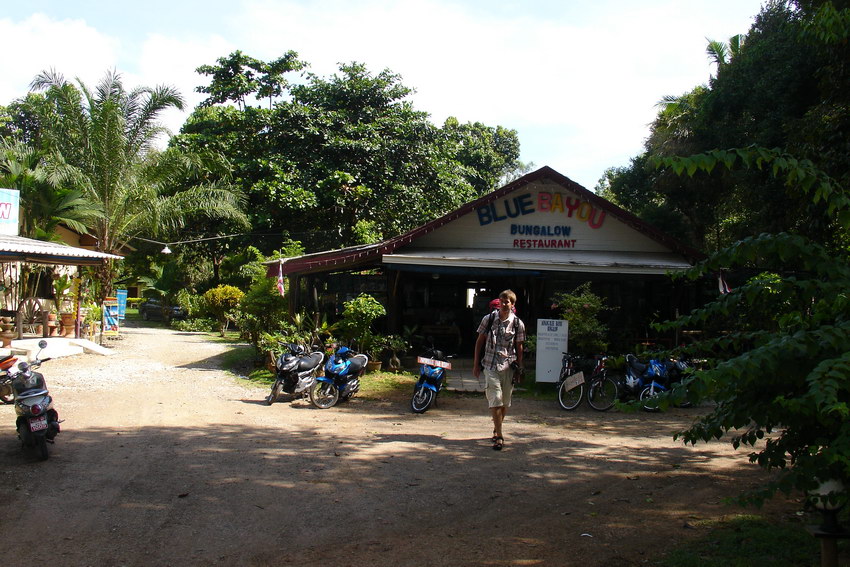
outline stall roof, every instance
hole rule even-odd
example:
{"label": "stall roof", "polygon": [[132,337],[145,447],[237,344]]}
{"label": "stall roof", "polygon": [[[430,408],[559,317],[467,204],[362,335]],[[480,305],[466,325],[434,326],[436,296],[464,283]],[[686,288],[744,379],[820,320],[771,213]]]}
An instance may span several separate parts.
{"label": "stall roof", "polygon": [[61,243],[36,240],[18,236],[0,235],[0,262],[12,262],[16,261],[45,264],[84,265],[98,265],[109,259],[124,259],[120,256],[81,248],[74,247]]}

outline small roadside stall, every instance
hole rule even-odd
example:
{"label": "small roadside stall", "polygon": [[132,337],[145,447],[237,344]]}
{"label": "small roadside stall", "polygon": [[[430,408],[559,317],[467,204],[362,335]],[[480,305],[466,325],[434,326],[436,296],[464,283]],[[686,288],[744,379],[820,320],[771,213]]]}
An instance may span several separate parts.
{"label": "small roadside stall", "polygon": [[[19,191],[10,189],[0,189],[0,326],[3,330],[0,334],[5,346],[14,338],[20,339],[26,336],[49,336],[62,324],[52,319],[51,312],[59,307],[53,302],[53,283],[45,281],[35,287],[37,292],[32,294],[25,292],[25,281],[33,271],[30,267],[48,265],[60,267],[98,266],[112,260],[119,260],[124,257],[57,242],[42,241],[18,236],[19,206]],[[78,305],[71,317],[72,326],[79,318]],[[75,337],[79,334],[79,329],[74,330]]]}

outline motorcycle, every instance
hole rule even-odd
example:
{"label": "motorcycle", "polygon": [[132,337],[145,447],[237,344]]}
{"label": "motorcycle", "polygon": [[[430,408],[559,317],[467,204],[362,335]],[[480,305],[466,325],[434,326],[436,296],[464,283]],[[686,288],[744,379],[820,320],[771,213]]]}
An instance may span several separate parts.
{"label": "motorcycle", "polygon": [[17,418],[16,427],[22,446],[36,449],[37,453],[41,460],[46,460],[48,456],[47,443],[53,443],[56,436],[60,431],[60,422],[57,411],[53,407],[53,400],[48,391],[43,375],[35,370],[50,358],[41,359],[37,357],[48,344],[44,339],[37,344],[41,349],[32,363],[20,362],[12,376],[12,387]]}
{"label": "motorcycle", "polygon": [[423,356],[417,357],[417,361],[420,365],[420,373],[419,378],[414,387],[414,391],[411,401],[411,410],[416,413],[423,413],[428,410],[430,406],[436,403],[436,397],[444,386],[445,371],[451,368],[451,364],[443,352],[432,347],[426,350]]}
{"label": "motorcycle", "polygon": [[[658,395],[663,392],[669,391],[675,383],[680,382],[690,366],[684,359],[667,360],[651,359],[646,363],[642,363],[634,354],[626,354],[626,373],[622,385],[623,397],[639,398],[645,411],[654,412],[659,410]],[[691,403],[686,401],[681,403],[679,407],[688,407]]]}
{"label": "motorcycle", "polygon": [[17,359],[14,355],[8,355],[0,359],[0,401],[4,404],[10,404],[14,403],[14,395],[12,385],[12,375],[8,372],[14,365]]}
{"label": "motorcycle", "polygon": [[329,356],[325,365],[325,376],[317,376],[315,382],[310,390],[310,399],[314,406],[321,409],[326,409],[334,406],[340,401],[348,401],[360,388],[360,378],[364,372],[369,358],[364,354],[358,354],[346,347],[341,347],[333,355]]}
{"label": "motorcycle", "polygon": [[278,357],[275,363],[276,379],[269,394],[266,398],[267,405],[271,405],[275,402],[282,392],[296,396],[300,395],[306,397],[315,382],[315,375],[324,359],[324,354],[320,351],[308,352],[302,345],[292,344],[285,345],[287,350]]}

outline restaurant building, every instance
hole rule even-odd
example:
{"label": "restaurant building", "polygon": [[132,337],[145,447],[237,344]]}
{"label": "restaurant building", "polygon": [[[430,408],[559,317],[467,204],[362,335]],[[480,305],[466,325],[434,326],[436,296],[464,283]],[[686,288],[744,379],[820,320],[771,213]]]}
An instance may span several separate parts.
{"label": "restaurant building", "polygon": [[689,284],[671,281],[668,272],[686,269],[702,255],[546,166],[447,214],[399,236],[378,243],[304,255],[268,263],[268,276],[285,275],[292,313],[304,309],[328,314],[331,320],[341,312],[343,302],[366,292],[386,306],[388,316],[377,324],[383,332],[401,333],[416,326],[419,335],[433,336],[441,348],[463,355],[471,352],[477,325],[491,300],[508,287],[516,292],[518,314],[532,330],[537,319],[553,318],[552,297],[556,292],[569,292],[587,280],[613,310],[606,315],[612,345],[625,349],[641,341],[672,342],[676,337],[658,336],[649,325],[687,311],[702,299],[699,290]]}

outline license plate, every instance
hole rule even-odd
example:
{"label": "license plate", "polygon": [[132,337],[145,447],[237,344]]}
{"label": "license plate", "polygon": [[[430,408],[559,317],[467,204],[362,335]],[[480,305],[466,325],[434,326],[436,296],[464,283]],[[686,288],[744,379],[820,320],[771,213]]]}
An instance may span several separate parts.
{"label": "license plate", "polygon": [[574,374],[573,374],[566,378],[566,389],[570,390],[584,383],[585,379],[582,371],[580,371]]}
{"label": "license plate", "polygon": [[45,414],[43,416],[32,418],[29,421],[30,431],[34,432],[43,430],[48,428],[47,418]]}

